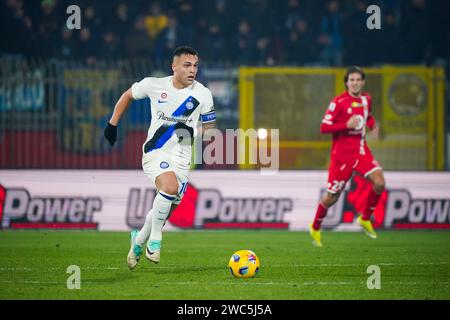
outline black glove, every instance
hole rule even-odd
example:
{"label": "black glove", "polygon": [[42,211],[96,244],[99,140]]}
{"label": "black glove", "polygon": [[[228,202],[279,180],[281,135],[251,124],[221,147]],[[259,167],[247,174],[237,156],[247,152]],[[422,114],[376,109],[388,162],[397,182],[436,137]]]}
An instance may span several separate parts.
{"label": "black glove", "polygon": [[[184,140],[193,138],[194,131],[192,127],[190,127],[183,123],[179,122],[175,125],[175,133],[176,133],[179,140],[178,142],[180,143]],[[187,140],[190,142],[191,142],[191,140]]]}
{"label": "black glove", "polygon": [[111,124],[108,122],[108,123],[104,130],[104,135],[107,141],[113,146],[117,139],[117,126],[115,126]]}

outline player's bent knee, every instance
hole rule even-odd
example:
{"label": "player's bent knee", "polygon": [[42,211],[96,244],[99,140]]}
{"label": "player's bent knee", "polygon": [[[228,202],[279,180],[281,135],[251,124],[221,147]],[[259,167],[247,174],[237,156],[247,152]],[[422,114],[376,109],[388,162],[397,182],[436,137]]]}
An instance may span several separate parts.
{"label": "player's bent knee", "polygon": [[166,172],[157,177],[156,182],[157,189],[167,194],[174,195],[178,194],[178,182],[176,177],[174,173],[172,172]]}
{"label": "player's bent knee", "polygon": [[169,184],[164,184],[160,189],[160,191],[164,192],[164,193],[172,195],[176,195],[178,192],[178,184],[175,184],[171,183]]}
{"label": "player's bent knee", "polygon": [[385,188],[385,181],[383,180],[379,180],[374,183],[374,189],[377,193],[381,193],[384,192]]}

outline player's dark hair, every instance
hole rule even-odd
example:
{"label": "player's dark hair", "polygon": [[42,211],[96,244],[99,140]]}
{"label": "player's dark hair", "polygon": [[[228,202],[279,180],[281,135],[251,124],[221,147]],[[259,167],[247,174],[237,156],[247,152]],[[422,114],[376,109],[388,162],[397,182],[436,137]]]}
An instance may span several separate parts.
{"label": "player's dark hair", "polygon": [[173,55],[174,57],[178,57],[184,54],[192,55],[197,56],[198,56],[198,52],[193,48],[188,46],[181,46],[179,47],[178,47],[174,50]]}
{"label": "player's dark hair", "polygon": [[346,84],[349,78],[350,74],[357,73],[361,75],[363,81],[364,79],[365,81],[365,74],[361,67],[355,66],[351,66],[353,67],[348,68],[345,74],[344,79],[344,83]]}

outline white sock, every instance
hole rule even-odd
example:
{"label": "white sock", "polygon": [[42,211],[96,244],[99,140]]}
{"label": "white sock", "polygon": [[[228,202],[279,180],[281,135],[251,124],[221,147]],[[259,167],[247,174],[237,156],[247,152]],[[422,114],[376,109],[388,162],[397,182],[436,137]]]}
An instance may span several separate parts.
{"label": "white sock", "polygon": [[152,228],[153,210],[154,209],[150,210],[146,216],[144,224],[142,228],[139,232],[136,238],[136,243],[142,246],[148,239],[150,235]]}
{"label": "white sock", "polygon": [[150,240],[154,240],[161,241],[162,239],[162,229],[167,218],[170,212],[172,204],[176,197],[175,195],[166,194],[160,190],[155,199],[153,205],[152,212],[153,210],[153,215],[151,230]]}

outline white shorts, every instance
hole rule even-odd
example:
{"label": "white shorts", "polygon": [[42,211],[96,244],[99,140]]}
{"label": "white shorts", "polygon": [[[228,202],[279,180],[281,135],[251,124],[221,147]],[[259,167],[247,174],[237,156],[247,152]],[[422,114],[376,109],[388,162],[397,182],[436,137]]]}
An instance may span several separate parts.
{"label": "white shorts", "polygon": [[188,181],[189,169],[183,169],[179,168],[169,155],[162,151],[158,150],[154,150],[142,156],[142,165],[144,173],[151,179],[156,187],[156,178],[163,173],[168,172],[174,172],[177,178],[178,182],[178,193],[173,203],[178,204],[180,203],[186,191]]}

